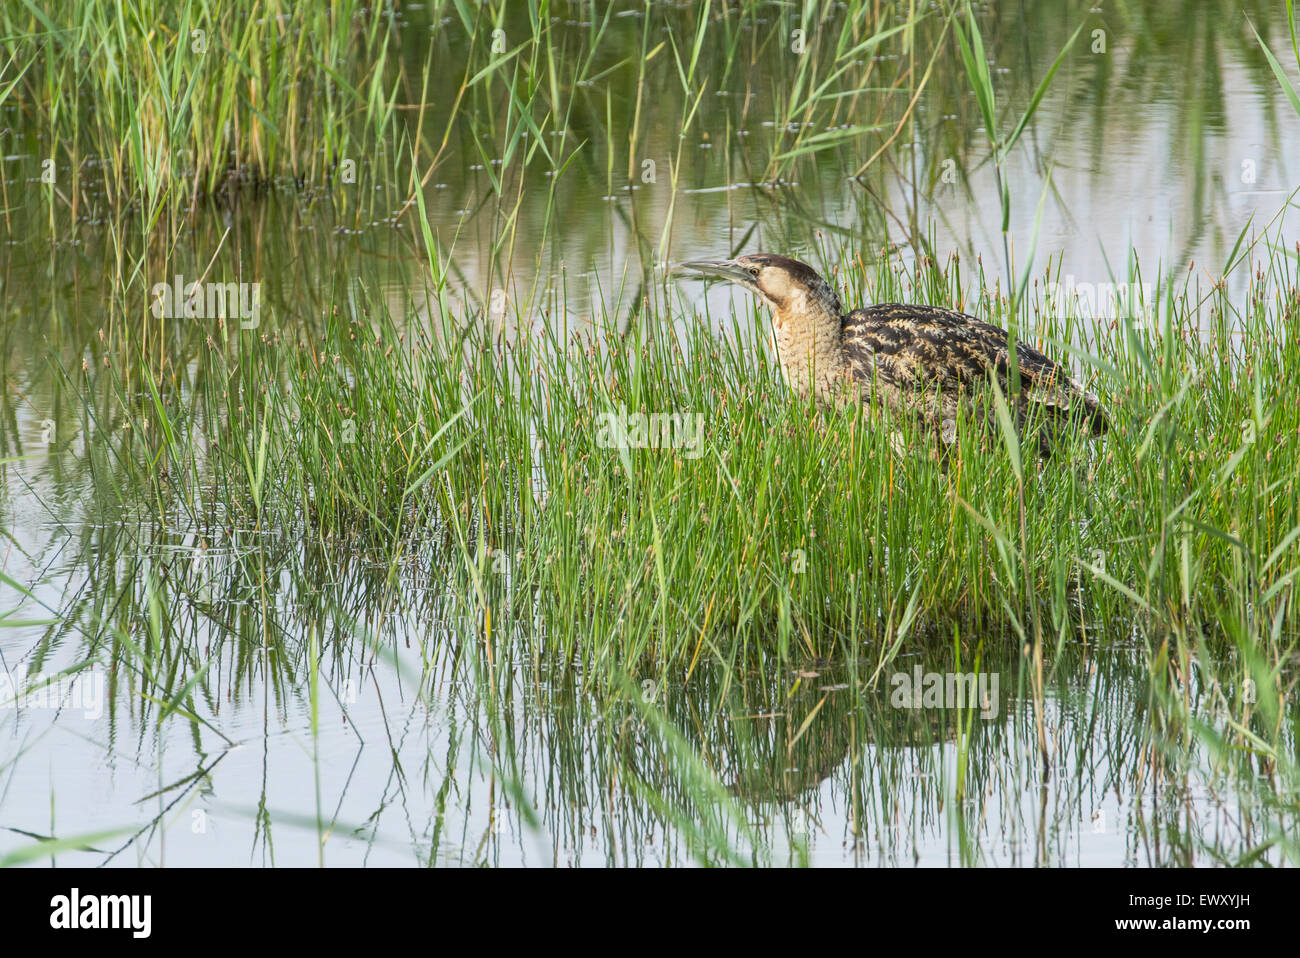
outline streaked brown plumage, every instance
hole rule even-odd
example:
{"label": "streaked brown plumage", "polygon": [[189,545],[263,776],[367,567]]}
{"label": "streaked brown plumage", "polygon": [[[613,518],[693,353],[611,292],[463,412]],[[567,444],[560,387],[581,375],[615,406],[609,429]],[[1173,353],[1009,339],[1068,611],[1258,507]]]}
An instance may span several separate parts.
{"label": "streaked brown plumage", "polygon": [[753,291],[773,309],[773,339],[787,383],[802,396],[814,392],[820,400],[836,403],[862,401],[887,406],[895,412],[922,417],[943,444],[955,441],[959,406],[964,406],[970,418],[989,431],[997,428],[989,374],[997,378],[1019,430],[1029,433],[1045,457],[1063,429],[1080,426],[1099,436],[1108,424],[1099,401],[1057,363],[1024,342],[1016,343],[1020,390],[1011,390],[1007,331],[958,312],[931,306],[892,303],[875,305],[845,313],[832,286],[807,264],[779,255],[759,253],[724,262],[691,262],[682,265],[706,275],[720,276]]}

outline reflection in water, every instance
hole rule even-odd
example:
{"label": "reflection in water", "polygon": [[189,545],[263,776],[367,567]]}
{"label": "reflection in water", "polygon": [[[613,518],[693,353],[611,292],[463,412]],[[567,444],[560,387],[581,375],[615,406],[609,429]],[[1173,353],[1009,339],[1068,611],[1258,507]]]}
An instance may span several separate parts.
{"label": "reflection in water", "polygon": [[[316,836],[327,836],[326,863],[659,863],[697,860],[944,864],[1187,863],[1218,859],[1220,848],[1251,847],[1262,838],[1244,797],[1219,795],[1197,759],[1171,763],[1144,725],[1147,670],[1137,650],[1064,648],[1041,706],[1052,757],[1045,778],[1037,770],[1037,715],[1026,658],[1013,647],[963,666],[940,637],[925,637],[877,675],[876,644],[863,645],[859,657],[760,667],[703,663],[688,680],[579,672],[522,626],[485,643],[481,624],[466,618],[462,590],[429,589],[428,581],[459,563],[433,544],[403,572],[401,594],[393,593],[389,570],[349,557],[351,546],[213,527],[195,536],[127,524],[85,529],[71,564],[80,569],[61,624],[32,644],[6,643],[7,668],[52,671],[86,656],[111,662],[104,721],[38,708],[11,713],[9,825],[21,834],[46,834],[49,791],[58,796],[58,817],[91,832],[136,820],[141,825],[72,857],[84,862],[312,864]],[[997,676],[998,701],[969,708],[898,708],[896,676],[954,671]],[[88,758],[35,769],[29,750],[37,742]],[[500,606],[528,606],[527,586]]]}
{"label": "reflection in water", "polygon": [[[870,260],[885,244],[943,259],[955,251],[999,276],[1001,210],[978,109],[959,62],[938,61],[918,97],[917,121],[905,135],[889,140],[914,93],[915,77],[943,30],[941,21],[925,20],[917,27],[915,47],[900,46],[880,56],[849,102],[824,120],[817,133],[851,124],[873,128],[834,147],[765,166],[757,158],[787,151],[793,133],[780,121],[782,84],[793,83],[794,58],[774,43],[760,49],[763,84],[719,66],[692,125],[680,132],[691,107],[666,56],[648,64],[646,84],[655,90],[654,110],[635,112],[637,74],[616,71],[603,86],[575,89],[569,130],[555,139],[573,149],[571,166],[558,178],[541,162],[507,171],[498,195],[485,169],[435,184],[426,192],[432,227],[455,254],[455,280],[485,302],[499,288],[520,308],[560,292],[578,317],[589,316],[597,287],[607,304],[613,294],[661,284],[664,262],[765,250],[817,261],[822,246],[843,247]],[[983,28],[997,84],[1000,109],[1014,124],[1054,57],[1081,21],[1085,33],[1049,90],[1022,142],[1005,160],[1018,265],[1058,256],[1080,282],[1101,283],[1125,272],[1130,250],[1148,276],[1181,275],[1191,263],[1217,272],[1249,219],[1259,227],[1281,210],[1297,181],[1300,128],[1247,24],[1247,16],[1279,50],[1285,39],[1265,4],[1202,3],[1120,11],[1080,4],[993,5]],[[480,150],[500,149],[461,123],[446,165],[453,170],[481,164]],[[641,28],[638,16],[615,19],[610,29],[630,46]],[[501,221],[517,215],[508,249],[498,243]],[[745,23],[736,28],[762,39],[772,25]],[[583,24],[556,24],[582,43]],[[890,145],[868,170],[860,166],[886,142]],[[654,182],[642,182],[645,162],[655,163]],[[666,172],[679,163],[675,182]]]}

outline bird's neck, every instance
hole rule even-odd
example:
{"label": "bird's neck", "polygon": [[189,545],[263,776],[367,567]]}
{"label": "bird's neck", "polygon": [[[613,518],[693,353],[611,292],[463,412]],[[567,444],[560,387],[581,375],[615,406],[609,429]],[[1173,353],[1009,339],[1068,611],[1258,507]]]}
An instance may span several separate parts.
{"label": "bird's neck", "polygon": [[803,397],[812,392],[822,398],[828,398],[842,379],[846,363],[841,334],[842,318],[839,304],[820,297],[799,293],[792,297],[778,309],[774,309],[772,318],[774,341],[787,384]]}

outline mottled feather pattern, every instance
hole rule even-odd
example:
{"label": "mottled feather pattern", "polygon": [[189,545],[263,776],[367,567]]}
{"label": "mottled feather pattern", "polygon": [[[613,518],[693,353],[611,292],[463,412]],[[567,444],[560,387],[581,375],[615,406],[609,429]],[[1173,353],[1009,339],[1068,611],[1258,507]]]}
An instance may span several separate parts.
{"label": "mottled feather pattern", "polygon": [[1108,425],[1098,399],[1043,353],[1024,342],[1016,343],[1017,388],[1012,391],[1007,331],[956,311],[923,305],[881,304],[844,313],[836,289],[809,265],[778,254],[754,253],[728,261],[698,261],[685,266],[738,283],[756,294],[773,310],[773,339],[786,383],[794,393],[838,404],[862,401],[928,422],[942,444],[956,442],[959,421],[970,421],[991,434],[999,430],[990,377],[994,377],[1007,400],[1014,426],[1045,455],[1050,455],[1056,438],[1068,427],[1083,426],[1099,436]]}
{"label": "mottled feather pattern", "polygon": [[917,413],[947,435],[961,403],[992,429],[994,411],[987,378],[992,370],[1009,402],[1018,426],[1023,427],[1035,409],[1041,410],[1040,451],[1049,455],[1055,429],[1070,422],[1087,425],[1095,436],[1105,431],[1107,423],[1097,398],[1044,354],[1021,340],[1016,347],[1021,388],[1018,394],[1010,393],[1008,332],[961,313],[936,307],[894,303],[854,310],[842,318],[842,341],[849,379],[870,387],[873,396],[897,411]]}

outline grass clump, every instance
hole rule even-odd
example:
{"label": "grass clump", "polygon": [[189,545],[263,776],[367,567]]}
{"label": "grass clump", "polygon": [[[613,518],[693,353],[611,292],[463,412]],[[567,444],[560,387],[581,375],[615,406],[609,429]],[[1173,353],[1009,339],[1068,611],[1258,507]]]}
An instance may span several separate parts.
{"label": "grass clump", "polygon": [[[964,437],[946,467],[923,453],[898,455],[888,436],[897,428],[921,451],[926,440],[861,409],[831,413],[788,398],[751,334],[712,336],[710,316],[643,323],[622,339],[611,329],[565,340],[555,328],[519,329],[508,344],[491,329],[462,334],[409,327],[376,303],[342,306],[301,339],[284,331],[205,351],[192,385],[174,381],[175,408],[195,422],[130,431],[143,463],[169,451],[170,436],[213,441],[202,455],[177,455],[166,488],[188,483],[222,505],[236,524],[286,524],[318,537],[341,537],[390,562],[432,535],[451,555],[447,576],[470,575],[483,605],[508,599],[563,624],[563,638],[591,655],[685,666],[721,633],[818,656],[883,639],[888,648],[906,628],[994,627],[1027,642],[1040,629],[1062,642],[1101,623],[1131,622],[1152,645],[1182,641],[1271,646],[1275,664],[1294,637],[1290,616],[1300,515],[1292,492],[1300,423],[1284,398],[1294,385],[1297,309],[1288,258],[1278,257],[1251,285],[1246,310],[1233,314],[1222,290],[1166,289],[1149,316],[1123,316],[1090,338],[1073,308],[1062,314],[1029,296],[1019,323],[1047,348],[1091,356],[1093,387],[1108,398],[1114,425],[1099,444],[1079,440],[1045,464],[1026,456],[1021,470],[1003,446]],[[959,298],[960,264],[903,268],[886,260],[869,270],[846,262],[840,272],[855,295],[882,302],[922,291],[1005,322],[1004,303],[986,289]],[[213,479],[196,474],[199,461],[213,462]],[[617,438],[644,417],[645,433]]]}
{"label": "grass clump", "polygon": [[383,12],[354,2],[316,6],[280,2],[228,4],[191,0],[178,4],[141,0],[116,3],[96,1],[39,8],[32,4],[6,4],[0,22],[11,55],[4,74],[16,83],[12,94],[25,117],[24,130],[54,167],[54,185],[72,210],[87,204],[101,189],[110,209],[142,208],[146,221],[193,204],[198,197],[263,189],[277,179],[320,186],[342,161],[362,162],[375,156],[371,145],[389,128],[394,89],[384,85],[388,29]]}

